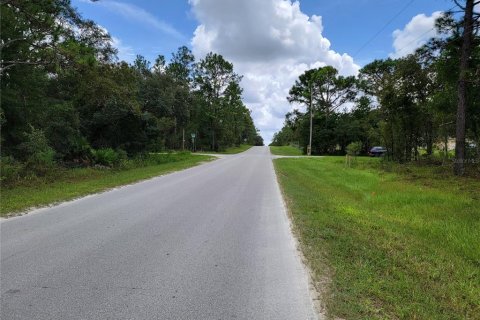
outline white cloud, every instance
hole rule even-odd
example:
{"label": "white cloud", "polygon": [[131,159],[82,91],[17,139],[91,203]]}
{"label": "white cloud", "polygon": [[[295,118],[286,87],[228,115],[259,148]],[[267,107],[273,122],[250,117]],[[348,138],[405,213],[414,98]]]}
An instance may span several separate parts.
{"label": "white cloud", "polygon": [[133,62],[136,56],[132,47],[124,44],[123,43],[119,38],[111,36],[111,40],[112,46],[118,49],[118,53],[117,55],[120,61],[125,61],[129,63]]}
{"label": "white cloud", "polygon": [[104,33],[109,34],[111,38],[110,41],[111,46],[112,46],[118,50],[117,57],[118,57],[120,61],[125,61],[130,63],[134,61],[136,54],[134,53],[134,49],[131,46],[125,45],[121,39],[112,35],[111,34],[106,27],[105,27],[101,25],[97,25]]}
{"label": "white cloud", "polygon": [[184,40],[185,38],[182,34],[173,27],[167,23],[159,19],[144,9],[132,4],[111,0],[105,0],[94,2],[84,0],[81,2],[86,2],[91,4],[100,5],[108,9],[109,10],[121,15],[125,18],[132,21],[139,22],[143,24],[154,28],[162,32],[175,38],[180,40]]}
{"label": "white cloud", "polygon": [[405,56],[414,52],[418,48],[425,44],[430,38],[437,36],[437,32],[435,28],[435,20],[441,16],[442,12],[438,11],[427,17],[425,14],[420,14],[415,16],[406,24],[403,30],[398,29],[393,32],[393,46],[395,50],[394,52],[390,54],[390,57],[397,58]]}
{"label": "white cloud", "polygon": [[191,43],[196,56],[200,58],[210,51],[219,53],[234,64],[237,72],[243,75],[244,101],[253,112],[253,118],[267,144],[271,139],[272,135],[282,127],[285,113],[293,109],[286,100],[289,90],[298,76],[309,68],[330,65],[335,66],[343,76],[357,74],[359,67],[348,54],[339,54],[330,49],[330,41],[322,35],[323,28],[321,16],[308,16],[301,11],[299,2],[288,0],[221,0],[190,0],[194,13],[200,24],[196,29]]}

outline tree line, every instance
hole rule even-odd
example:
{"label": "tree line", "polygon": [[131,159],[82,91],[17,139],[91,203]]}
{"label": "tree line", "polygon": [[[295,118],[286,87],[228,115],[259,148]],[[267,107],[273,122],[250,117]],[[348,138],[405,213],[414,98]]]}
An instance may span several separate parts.
{"label": "tree line", "polygon": [[263,144],[251,117],[251,112],[242,102],[241,76],[234,72],[234,66],[220,55],[212,52],[198,62],[187,46],[180,47],[168,61],[161,55],[152,63],[139,55],[131,65],[118,59],[109,33],[93,22],[82,17],[67,0],[41,0],[35,1],[1,0],[1,107],[0,112],[1,130],[2,162],[17,161],[24,163],[89,164],[95,162],[95,154],[105,150],[130,156],[145,153],[169,150],[220,150],[243,143],[252,144]]}
{"label": "tree line", "polygon": [[[472,9],[479,1],[466,0],[465,6],[457,2],[458,7],[463,14],[462,18],[456,20],[454,12],[448,11],[435,22],[440,35],[430,41],[415,52],[403,58],[376,60],[364,66],[356,77],[341,77],[335,68],[329,66],[308,70],[300,76],[292,87],[287,98],[292,103],[303,105],[306,111],[295,110],[287,113],[283,128],[273,136],[272,145],[296,144],[313,154],[345,154],[347,146],[352,143],[358,143],[365,154],[372,146],[385,146],[388,150],[388,157],[399,162],[407,162],[422,159],[453,159],[455,174],[462,175],[467,165],[479,162],[480,155],[480,15]],[[452,138],[456,139],[455,155],[449,153],[448,146]]]}

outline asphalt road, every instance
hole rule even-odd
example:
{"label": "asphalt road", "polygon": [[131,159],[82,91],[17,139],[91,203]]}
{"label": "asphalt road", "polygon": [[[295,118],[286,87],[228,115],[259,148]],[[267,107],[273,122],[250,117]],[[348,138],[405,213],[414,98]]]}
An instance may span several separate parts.
{"label": "asphalt road", "polygon": [[4,220],[0,224],[1,236],[1,319],[268,319],[316,319],[309,294],[307,276],[297,255],[268,148],[255,147],[246,152],[223,158],[197,167],[37,211],[21,217]]}

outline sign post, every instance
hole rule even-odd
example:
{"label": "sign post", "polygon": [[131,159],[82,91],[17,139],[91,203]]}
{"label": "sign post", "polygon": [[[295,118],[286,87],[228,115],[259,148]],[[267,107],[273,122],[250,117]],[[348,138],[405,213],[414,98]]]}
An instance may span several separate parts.
{"label": "sign post", "polygon": [[196,147],[195,143],[196,133],[191,133],[192,142],[193,148],[193,152],[196,152]]}

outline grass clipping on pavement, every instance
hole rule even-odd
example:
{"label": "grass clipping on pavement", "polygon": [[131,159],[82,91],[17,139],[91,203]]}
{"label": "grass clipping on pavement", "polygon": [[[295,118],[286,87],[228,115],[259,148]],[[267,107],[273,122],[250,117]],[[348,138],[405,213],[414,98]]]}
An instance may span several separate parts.
{"label": "grass clipping on pavement", "polygon": [[328,157],[316,159],[275,159],[275,166],[303,252],[312,271],[316,283],[325,283],[325,277],[330,277],[326,288],[319,288],[324,303],[330,318],[361,319],[480,319],[480,181],[474,179],[437,176],[431,171],[409,169],[409,174],[387,173],[377,168],[379,159],[359,159],[355,168],[345,168],[343,157]]}

